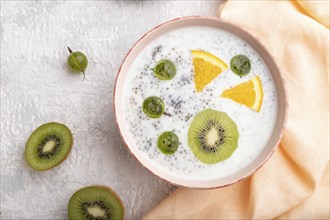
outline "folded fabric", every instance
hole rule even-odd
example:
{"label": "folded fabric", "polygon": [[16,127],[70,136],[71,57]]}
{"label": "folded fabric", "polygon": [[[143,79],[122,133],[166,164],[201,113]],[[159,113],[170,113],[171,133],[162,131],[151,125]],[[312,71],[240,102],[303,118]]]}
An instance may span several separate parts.
{"label": "folded fabric", "polygon": [[287,126],[280,145],[268,162],[250,178],[228,187],[210,190],[196,190],[184,188],[178,189],[144,217],[144,219],[267,219],[330,219],[329,212],[329,30],[325,27],[329,27],[329,1],[228,1],[220,8],[220,17],[228,21],[239,25],[256,37],[264,44],[273,55],[281,70],[286,84],[289,101],[289,109]]}
{"label": "folded fabric", "polygon": [[329,9],[330,11],[329,5],[329,1],[327,0],[298,0],[299,5],[308,13],[305,13],[312,17],[320,23],[324,25],[325,27],[329,28],[330,26]]}

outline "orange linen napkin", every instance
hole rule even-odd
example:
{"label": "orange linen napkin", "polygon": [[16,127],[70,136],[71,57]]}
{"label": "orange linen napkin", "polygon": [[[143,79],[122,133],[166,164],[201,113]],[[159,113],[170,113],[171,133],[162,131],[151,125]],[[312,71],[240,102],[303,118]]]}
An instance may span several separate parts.
{"label": "orange linen napkin", "polygon": [[152,211],[146,215],[144,219],[267,219],[277,218],[282,219],[329,219],[329,30],[325,27],[329,26],[329,1],[316,2],[312,1],[228,1],[221,8],[220,17],[240,25],[252,34],[261,40],[274,56],[282,71],[283,76],[286,83],[289,100],[289,110],[287,127],[279,147],[268,162],[250,178],[228,187],[212,190],[196,190],[184,188],[179,188]]}

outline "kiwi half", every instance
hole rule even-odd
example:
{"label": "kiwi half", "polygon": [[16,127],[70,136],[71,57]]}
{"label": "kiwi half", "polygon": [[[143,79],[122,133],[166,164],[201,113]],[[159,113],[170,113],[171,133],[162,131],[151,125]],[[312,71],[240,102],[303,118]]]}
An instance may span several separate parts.
{"label": "kiwi half", "polygon": [[120,199],[115,192],[113,192],[110,188],[102,186],[90,186],[81,189],[74,193],[71,198],[68,205],[68,215],[70,220],[116,220],[120,220],[124,218],[124,207]]}
{"label": "kiwi half", "polygon": [[43,125],[37,128],[30,136],[26,144],[25,152],[25,156],[28,163],[33,169],[40,171],[46,170],[58,165],[66,158],[70,151],[72,146],[73,140],[71,132],[65,125],[56,122],[52,122]]}
{"label": "kiwi half", "polygon": [[189,128],[188,135],[188,144],[194,155],[201,161],[207,164],[214,164],[229,158],[236,149],[238,145],[238,141],[239,135],[238,129],[235,123],[226,113],[218,111],[211,109],[205,109],[196,115],[191,124]]}

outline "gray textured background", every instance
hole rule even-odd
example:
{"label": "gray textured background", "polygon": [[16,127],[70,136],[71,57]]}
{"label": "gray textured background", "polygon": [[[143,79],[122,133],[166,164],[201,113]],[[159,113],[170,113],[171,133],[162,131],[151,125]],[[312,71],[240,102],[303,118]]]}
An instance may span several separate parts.
{"label": "gray textured background", "polygon": [[[185,1],[9,1],[1,1],[1,160],[0,175],[1,179],[0,204],[1,219],[67,219],[67,205],[70,197],[79,188],[93,184],[105,185],[114,189],[125,203],[127,219],[138,219],[165,198],[175,187],[154,176],[144,169],[129,153],[122,143],[114,121],[113,108],[113,90],[114,82],[120,63],[131,46],[148,30],[161,23],[173,18],[190,15],[202,15],[217,16],[220,0],[189,0]],[[27,166],[24,156],[25,143],[31,132],[40,125],[52,121],[57,121],[65,124],[72,130],[74,137],[73,149],[67,159],[60,166],[44,172],[35,172]],[[83,76],[71,73],[67,68],[66,61],[68,54],[66,46],[85,52],[90,60],[86,75],[86,80],[82,81]]]}

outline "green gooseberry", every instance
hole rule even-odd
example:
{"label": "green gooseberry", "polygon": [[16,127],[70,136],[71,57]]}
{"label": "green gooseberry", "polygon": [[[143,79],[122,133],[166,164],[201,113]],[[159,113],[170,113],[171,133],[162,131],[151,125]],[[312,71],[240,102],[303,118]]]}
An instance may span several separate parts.
{"label": "green gooseberry", "polygon": [[153,70],[154,74],[158,79],[163,80],[170,80],[174,78],[176,74],[176,69],[175,64],[171,61],[167,59],[163,59],[157,62],[152,70]]}
{"label": "green gooseberry", "polygon": [[230,62],[230,67],[232,71],[236,74],[241,77],[246,75],[250,72],[251,68],[251,65],[250,60],[247,56],[243,55],[237,55],[233,57]]}
{"label": "green gooseberry", "polygon": [[68,66],[71,67],[69,68],[75,72],[82,73],[83,73],[85,80],[85,71],[88,65],[88,60],[85,54],[79,51],[74,51],[74,52],[68,47],[69,52],[70,54],[67,60]]}
{"label": "green gooseberry", "polygon": [[147,98],[146,98],[143,103],[142,108],[143,111],[148,117],[153,118],[159,118],[164,113],[165,107],[163,100],[158,97],[154,96],[152,96]]}
{"label": "green gooseberry", "polygon": [[167,155],[171,155],[175,153],[178,148],[179,142],[178,136],[172,131],[166,131],[168,132],[163,132],[159,137],[157,143],[159,150],[163,153]]}

